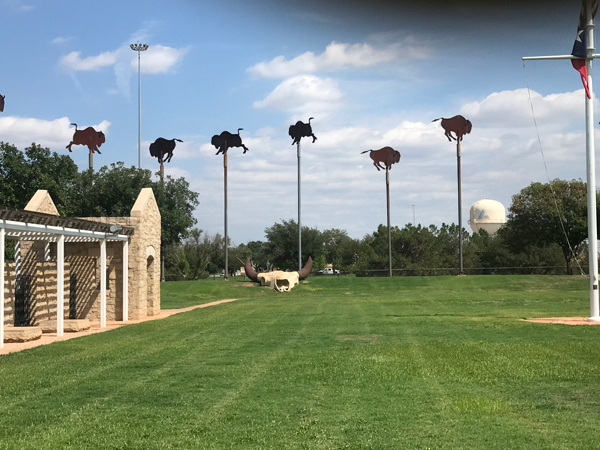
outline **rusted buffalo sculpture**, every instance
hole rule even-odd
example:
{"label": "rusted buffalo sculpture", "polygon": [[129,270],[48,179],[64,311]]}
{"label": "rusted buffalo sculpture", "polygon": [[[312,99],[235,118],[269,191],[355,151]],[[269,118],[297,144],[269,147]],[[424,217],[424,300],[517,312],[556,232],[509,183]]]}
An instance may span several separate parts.
{"label": "rusted buffalo sculpture", "polygon": [[313,133],[312,128],[310,122],[314,117],[310,117],[308,123],[306,124],[301,121],[299,121],[294,125],[289,126],[289,134],[293,139],[292,146],[300,141],[302,137],[313,137],[313,144],[317,138]]}
{"label": "rusted buffalo sculpture", "polygon": [[[443,118],[434,119],[432,122],[439,120],[441,120],[441,125],[445,131],[445,135],[451,143],[452,138],[458,142],[462,141],[464,135],[470,133],[472,128],[471,122],[460,115],[457,115],[449,119]],[[451,132],[455,133],[456,137],[452,136]]]}
{"label": "rusted buffalo sculpture", "polygon": [[[157,158],[162,165],[163,162],[170,162],[173,155],[173,151],[176,145],[175,141],[180,142],[184,142],[181,140],[176,138],[169,140],[159,137],[149,146],[150,155]],[[167,156],[166,161],[165,156]]]}
{"label": "rusted buffalo sculpture", "polygon": [[244,148],[244,154],[249,150],[242,142],[241,137],[238,132],[244,128],[239,128],[237,134],[233,134],[227,131],[223,131],[220,135],[214,135],[211,140],[211,144],[217,148],[218,150],[216,154],[223,153],[229,148],[234,147],[240,147]]}
{"label": "rusted buffalo sculpture", "polygon": [[2,112],[4,111],[5,101],[5,96],[4,96],[0,94],[0,112]]}
{"label": "rusted buffalo sculpture", "polygon": [[98,148],[105,142],[105,134],[101,131],[97,131],[93,128],[89,127],[83,130],[77,130],[77,124],[71,122],[71,125],[74,125],[76,129],[74,134],[73,139],[66,147],[71,153],[71,145],[83,145],[87,146],[92,155],[94,151],[100,154],[101,153]]}
{"label": "rusted buffalo sculpture", "polygon": [[[377,150],[367,150],[360,153],[363,154],[370,151],[370,158],[374,161],[374,165],[378,171],[381,169],[391,169],[392,164],[399,162],[401,156],[399,152],[388,146],[387,146]],[[384,163],[384,166],[380,165]]]}
{"label": "rusted buffalo sculpture", "polygon": [[247,258],[245,265],[245,272],[247,277],[252,281],[259,283],[262,285],[268,285],[279,292],[284,292],[288,291],[296,285],[301,280],[307,278],[312,268],[312,258],[309,257],[304,267],[299,271],[289,272],[277,271],[273,271],[265,273],[257,273],[252,266],[250,258]]}

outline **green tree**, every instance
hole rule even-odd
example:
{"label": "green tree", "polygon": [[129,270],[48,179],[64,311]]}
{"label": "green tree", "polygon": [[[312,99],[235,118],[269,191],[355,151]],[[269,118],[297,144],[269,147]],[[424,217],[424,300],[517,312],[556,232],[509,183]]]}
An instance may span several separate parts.
{"label": "green tree", "polygon": [[[283,270],[298,270],[298,224],[293,220],[285,221],[283,219],[281,223],[277,223],[272,226],[265,229],[267,253],[275,266]],[[317,228],[311,228],[304,226],[302,228],[302,263],[304,265],[309,256],[313,258],[313,267],[318,268],[323,267],[325,263],[325,252],[322,234]]]}
{"label": "green tree", "polygon": [[0,141],[0,204],[14,208],[23,209],[38,189],[48,190],[60,214],[67,215],[71,207],[71,190],[79,175],[77,166],[68,155],[59,155],[34,143],[22,152],[13,145]]}
{"label": "green tree", "polygon": [[258,267],[257,271],[269,271],[272,263],[269,259],[268,249],[266,243],[261,241],[250,241],[247,245],[249,252],[249,256],[251,259],[253,264]]}
{"label": "green tree", "polygon": [[499,232],[514,253],[521,253],[530,247],[545,247],[552,244],[558,245],[562,251],[568,274],[572,274],[574,258],[571,248],[574,249],[587,239],[588,234],[587,225],[587,184],[580,180],[562,180],[556,179],[549,183],[533,183],[529,186],[521,190],[519,194],[513,196],[506,226],[502,227]]}
{"label": "green tree", "polygon": [[202,278],[208,275],[211,269],[215,269],[215,263],[219,260],[221,255],[224,251],[223,242],[223,238],[219,235],[208,235],[199,229],[195,228],[189,232],[188,236],[184,239],[182,244],[171,244],[165,247],[165,263],[168,268],[167,273],[178,279],[195,279]]}
{"label": "green tree", "polygon": [[334,269],[339,269],[343,263],[342,256],[342,249],[345,242],[352,240],[345,230],[335,229],[330,229],[322,232],[322,236],[325,253],[325,258],[327,263],[331,263]]}
{"label": "green tree", "polygon": [[183,178],[174,179],[170,176],[165,176],[164,182],[160,181],[154,182],[151,186],[153,189],[156,200],[161,213],[162,234],[161,241],[162,245],[179,242],[187,235],[189,229],[195,225],[198,221],[192,215],[195,209],[199,204],[198,197],[198,193],[194,192],[189,189],[189,183]]}
{"label": "green tree", "polygon": [[564,274],[564,260],[561,248],[556,243],[543,246],[530,245],[518,251],[511,251],[511,245],[506,240],[505,233],[501,232],[491,235],[481,229],[478,233],[474,233],[470,240],[470,247],[478,255],[479,265],[483,270],[483,274],[519,274],[526,273],[549,274]]}

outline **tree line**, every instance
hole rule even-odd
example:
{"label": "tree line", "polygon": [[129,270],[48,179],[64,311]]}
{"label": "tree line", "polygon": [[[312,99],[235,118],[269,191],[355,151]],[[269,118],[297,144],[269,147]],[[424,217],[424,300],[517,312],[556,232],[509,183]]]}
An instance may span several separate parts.
{"label": "tree line", "polygon": [[[549,183],[533,183],[512,197],[506,224],[493,236],[482,230],[472,234],[463,229],[463,256],[466,273],[517,273],[566,274],[587,272],[587,184],[579,180],[566,181],[557,179]],[[323,230],[302,226],[302,262],[312,256],[314,269],[320,269],[331,263],[335,269],[365,276],[386,275],[388,266],[388,227],[380,224],[376,230],[360,239],[351,238],[343,229]],[[394,226],[391,230],[393,268],[396,275],[433,275],[456,274],[458,270],[458,225],[452,224],[426,226],[409,224],[401,228]],[[229,271],[237,270],[249,256],[260,270],[298,270],[298,240],[297,223],[293,220],[283,220],[265,229],[265,240],[236,245],[229,244]],[[183,242],[169,247],[166,253],[171,279],[193,279],[221,271],[224,266],[224,238],[219,235],[209,235],[197,228]]]}

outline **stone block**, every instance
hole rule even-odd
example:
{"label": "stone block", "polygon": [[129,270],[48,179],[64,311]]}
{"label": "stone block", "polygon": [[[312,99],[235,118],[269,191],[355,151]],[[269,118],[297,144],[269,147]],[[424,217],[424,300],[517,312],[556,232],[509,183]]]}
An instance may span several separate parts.
{"label": "stone block", "polygon": [[[88,319],[65,319],[63,329],[64,332],[77,332],[89,329],[91,325]],[[57,333],[57,322],[55,318],[51,320],[40,321],[39,326],[44,333]]]}
{"label": "stone block", "polygon": [[4,332],[4,343],[19,343],[26,342],[39,339],[42,335],[42,331],[40,327],[36,326],[30,327],[5,327]]}

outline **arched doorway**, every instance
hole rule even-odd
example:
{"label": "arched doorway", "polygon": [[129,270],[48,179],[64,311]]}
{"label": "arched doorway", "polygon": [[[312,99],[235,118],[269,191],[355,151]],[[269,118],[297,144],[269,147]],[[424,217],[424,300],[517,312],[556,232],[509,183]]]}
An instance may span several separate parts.
{"label": "arched doorway", "polygon": [[155,301],[154,276],[155,276],[155,258],[152,256],[147,257],[147,315],[154,315]]}

